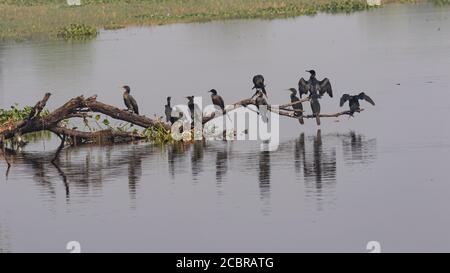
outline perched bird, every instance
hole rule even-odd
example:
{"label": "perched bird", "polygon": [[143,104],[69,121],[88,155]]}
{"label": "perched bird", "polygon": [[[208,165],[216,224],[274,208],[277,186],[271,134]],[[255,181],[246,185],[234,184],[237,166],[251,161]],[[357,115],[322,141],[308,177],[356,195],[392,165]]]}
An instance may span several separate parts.
{"label": "perched bird", "polygon": [[136,101],[130,94],[130,87],[125,85],[126,86],[123,86],[124,91],[123,96],[124,102],[127,108],[127,110],[130,110],[135,113],[139,115],[139,113],[138,106]]}
{"label": "perched bird", "polygon": [[351,116],[353,116],[354,112],[356,112],[360,111],[360,107],[359,100],[365,100],[371,104],[375,106],[375,102],[367,95],[363,92],[361,92],[361,93],[357,95],[353,95],[345,94],[341,97],[340,102],[340,107],[341,107],[346,103],[344,102],[349,101],[350,113]]}
{"label": "perched bird", "polygon": [[199,107],[195,102],[194,104],[194,96],[188,96],[186,97],[188,100],[188,106],[191,116],[191,118],[194,122],[194,119],[201,119],[201,111]]}
{"label": "perched bird", "polygon": [[[300,124],[304,124],[303,113],[303,107],[302,103],[298,103],[291,106],[295,110],[299,110],[301,111],[296,111],[294,112],[294,116],[299,118],[298,119]],[[291,102],[292,103],[296,102],[300,100],[297,96],[297,90],[294,88],[289,88],[291,89],[287,89],[291,92],[290,96]]]}
{"label": "perched bird", "polygon": [[181,118],[181,113],[178,114],[178,117],[176,117],[172,116],[172,110],[173,110],[171,106],[171,96],[167,97],[167,104],[165,106],[165,110],[166,122],[170,122],[172,124],[174,123]]}
{"label": "perched bird", "polygon": [[267,93],[265,87],[264,81],[264,77],[261,75],[255,75],[253,78],[253,83],[254,85],[252,89],[257,89],[257,90],[253,96],[252,95],[252,99],[255,95],[257,95],[258,90],[261,90],[264,95],[268,98]]}
{"label": "perched bird", "polygon": [[165,106],[165,110],[166,122],[171,122],[172,107],[171,106],[171,97],[169,97],[171,96],[167,97],[167,104]]}
{"label": "perched bird", "polygon": [[313,70],[307,70],[305,71],[310,73],[310,77],[308,81],[307,81],[303,78],[300,79],[298,85],[300,96],[301,98],[302,94],[308,94],[309,91],[310,95],[312,91],[317,91],[320,96],[319,97],[319,98],[323,96],[323,94],[327,93],[330,97],[333,97],[333,94],[331,84],[328,78],[324,78],[324,79],[320,81],[316,79],[316,72]]}
{"label": "perched bird", "polygon": [[211,93],[211,97],[213,104],[217,106],[221,109],[223,114],[225,114],[226,113],[225,108],[224,102],[223,98],[219,95],[218,95],[216,90],[215,89],[211,89],[211,90],[207,92],[209,92]]}
{"label": "perched bird", "polygon": [[[223,98],[219,95],[218,95],[216,90],[215,89],[211,89],[211,90],[207,92],[209,92],[211,93],[211,97],[213,104],[217,106],[222,110],[222,114],[225,115],[226,115],[225,106]],[[231,120],[229,116],[227,114],[228,119]]]}
{"label": "perched bird", "polygon": [[267,106],[268,104],[264,96],[262,91],[258,91],[257,93],[256,102],[256,106],[258,109],[263,121],[266,122],[268,121],[267,112],[267,107],[261,107],[261,108],[259,107],[264,105]]}

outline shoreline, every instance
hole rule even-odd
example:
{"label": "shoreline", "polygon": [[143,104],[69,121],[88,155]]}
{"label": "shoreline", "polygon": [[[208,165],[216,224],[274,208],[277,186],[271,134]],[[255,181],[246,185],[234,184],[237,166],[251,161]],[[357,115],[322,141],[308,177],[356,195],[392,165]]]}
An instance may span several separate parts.
{"label": "shoreline", "polygon": [[[65,4],[65,0],[42,0],[16,3],[16,0],[0,0],[0,41],[21,41],[71,39],[89,39],[95,37],[99,30],[111,30],[129,27],[140,27],[181,23],[197,23],[221,20],[240,19],[272,19],[291,18],[301,16],[313,16],[319,13],[346,14],[378,8],[368,6],[365,0],[319,0],[315,1],[303,0],[287,0],[280,3],[266,0],[249,0],[244,2],[239,0],[187,0],[180,5],[176,0],[169,0],[162,3],[153,1],[133,0],[128,2],[120,0],[107,3],[99,3],[95,0],[86,0],[87,4],[77,7],[70,7]],[[420,0],[416,1],[388,0],[380,7],[384,7],[394,3],[435,3],[443,0]]]}

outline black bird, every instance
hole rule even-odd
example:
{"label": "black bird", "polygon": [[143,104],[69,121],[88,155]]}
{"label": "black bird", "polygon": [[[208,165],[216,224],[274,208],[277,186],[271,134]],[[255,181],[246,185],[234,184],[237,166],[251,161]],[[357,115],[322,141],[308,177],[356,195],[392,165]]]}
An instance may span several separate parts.
{"label": "black bird", "polygon": [[[264,95],[268,98],[267,93],[265,87],[264,81],[264,77],[261,75],[255,75],[253,78],[253,83],[254,85],[252,89],[254,89],[261,90]],[[256,91],[252,98],[256,95],[258,91]]]}
{"label": "black bird", "polygon": [[323,94],[327,93],[330,97],[333,97],[333,94],[331,84],[328,78],[324,78],[324,79],[320,81],[316,79],[316,72],[313,70],[307,70],[305,71],[310,73],[310,77],[308,81],[307,81],[303,78],[300,79],[298,84],[300,96],[301,99],[302,94],[307,94],[315,91],[319,93],[319,98],[323,96]]}
{"label": "black bird", "polygon": [[261,113],[262,119],[265,123],[266,122],[268,121],[267,112],[267,107],[261,107],[260,109],[260,106],[265,105],[267,106],[268,104],[264,96],[262,91],[258,91],[255,103],[256,101],[256,107],[258,108],[260,115]]}
{"label": "black bird", "polygon": [[176,117],[172,116],[171,98],[170,96],[168,97],[167,98],[167,104],[165,106],[165,110],[166,122],[170,122],[172,124],[174,123],[181,118],[181,113],[178,114],[178,117]]}
{"label": "black bird", "polygon": [[363,92],[361,92],[361,93],[357,95],[353,95],[345,94],[341,97],[340,101],[340,105],[341,107],[346,103],[344,102],[349,101],[350,113],[351,116],[353,116],[354,112],[358,112],[360,111],[360,107],[359,100],[365,100],[371,104],[375,106],[375,102],[367,95]]}
{"label": "black bird", "polygon": [[126,86],[123,86],[124,91],[123,96],[124,102],[127,108],[127,110],[130,110],[135,113],[139,115],[139,113],[138,106],[136,101],[130,94],[130,87],[125,85]]}
{"label": "black bird", "polygon": [[[211,93],[211,97],[213,104],[217,106],[222,110],[222,114],[225,115],[226,115],[225,106],[223,98],[219,95],[218,95],[216,90],[215,89],[211,89],[211,90],[207,92],[209,92]],[[229,116],[227,114],[228,119],[231,120]]]}
{"label": "black bird", "polygon": [[[292,107],[294,110],[299,110],[301,111],[296,111],[294,112],[294,116],[299,118],[298,119],[300,124],[304,124],[303,113],[303,107],[302,103],[298,103],[294,105],[293,104]],[[292,93],[290,94],[291,104],[300,100],[297,96],[297,91],[295,88],[291,88],[288,90]]]}
{"label": "black bird", "polygon": [[224,102],[223,98],[219,95],[218,95],[216,90],[215,89],[211,89],[211,90],[207,92],[209,92],[211,93],[211,97],[213,104],[217,106],[221,109],[223,114],[225,114],[226,113],[225,108]]}
{"label": "black bird", "polygon": [[165,106],[165,110],[166,122],[173,122],[171,121],[172,115],[171,117],[172,112],[171,101],[171,97],[169,97],[171,96],[167,97],[167,104]]}
{"label": "black bird", "polygon": [[192,121],[194,121],[194,118],[202,118],[199,115],[201,114],[201,110],[200,109],[196,103],[194,103],[194,96],[188,96],[186,97],[188,100],[188,105],[190,112]]}

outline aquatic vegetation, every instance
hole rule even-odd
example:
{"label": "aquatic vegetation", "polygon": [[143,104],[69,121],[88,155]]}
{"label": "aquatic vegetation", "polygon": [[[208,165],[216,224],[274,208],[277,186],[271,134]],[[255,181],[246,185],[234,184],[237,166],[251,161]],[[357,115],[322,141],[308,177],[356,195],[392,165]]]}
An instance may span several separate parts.
{"label": "aquatic vegetation", "polygon": [[[11,109],[0,109],[0,126],[8,122],[13,122],[25,119],[29,116],[33,108],[34,107],[28,106],[26,106],[22,109],[18,108],[17,104],[14,105],[9,108]],[[47,115],[49,112],[48,110],[44,109],[41,113],[40,115],[43,116]]]}
{"label": "aquatic vegetation", "polygon": [[450,4],[450,0],[433,0],[432,2],[436,5],[448,5]]}
{"label": "aquatic vegetation", "polygon": [[97,29],[91,26],[86,25],[82,24],[71,24],[71,25],[61,28],[58,32],[57,37],[63,38],[66,39],[81,39],[92,38],[97,36]]}
{"label": "aquatic vegetation", "polygon": [[334,13],[348,13],[352,12],[365,10],[371,7],[365,2],[367,1],[344,0],[345,1],[332,1],[323,5],[319,7],[319,10],[323,12]]}
{"label": "aquatic vegetation", "polygon": [[[82,6],[76,7],[68,7],[63,0],[0,0],[0,40],[49,39],[54,39],[60,37],[71,39],[84,39],[96,37],[98,29],[113,30],[132,25],[159,25],[173,23],[201,22],[215,20],[238,19],[251,19],[255,18],[264,19],[285,18],[303,15],[314,15],[321,12],[328,13],[348,13],[372,9],[365,0],[286,0],[282,1],[264,0],[185,0],[181,1],[175,0],[156,1],[142,0],[82,0]],[[427,0],[386,0],[382,4],[412,2],[423,2]],[[449,2],[450,0],[429,0],[428,1],[441,5]]]}
{"label": "aquatic vegetation", "polygon": [[[157,144],[172,143],[176,141],[172,138],[171,132],[166,130],[166,129],[161,126],[162,127],[148,128],[144,129],[142,133],[146,138],[147,140]],[[138,133],[137,130],[134,132]]]}

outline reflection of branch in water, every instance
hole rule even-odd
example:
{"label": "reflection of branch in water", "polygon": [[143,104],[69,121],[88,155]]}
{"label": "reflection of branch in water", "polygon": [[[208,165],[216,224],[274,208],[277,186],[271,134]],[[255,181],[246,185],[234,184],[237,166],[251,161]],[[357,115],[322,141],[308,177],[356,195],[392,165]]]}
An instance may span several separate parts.
{"label": "reflection of branch in water", "polygon": [[24,152],[16,153],[15,150],[6,149],[6,153],[13,159],[15,164],[18,163],[24,163],[30,166],[33,172],[34,181],[38,182],[38,186],[39,185],[46,189],[46,193],[50,193],[51,196],[55,196],[55,187],[51,181],[51,177],[48,176],[48,172],[46,166],[46,162],[49,162],[48,158],[50,157],[50,153],[41,153],[38,155],[31,153]]}
{"label": "reflection of branch in water", "polygon": [[[128,173],[130,194],[134,196],[136,192],[137,184],[142,174],[142,159],[152,155],[146,148],[133,149],[114,157],[114,160],[108,159],[104,162],[103,157],[103,150],[107,149],[106,155],[110,155],[113,146],[102,146],[99,151],[100,156],[96,157],[92,154],[91,147],[83,147],[66,150],[64,157],[59,159],[59,163],[50,165],[50,159],[55,155],[52,153],[39,153],[39,155],[32,153],[22,152],[17,154],[13,151],[7,154],[13,159],[15,164],[24,164],[30,166],[26,171],[31,172],[33,179],[54,199],[56,198],[56,191],[54,181],[54,175],[61,177],[65,188],[66,200],[70,200],[70,185],[74,189],[82,190],[87,193],[91,187],[100,188],[103,181],[109,180],[106,177],[116,177],[120,176],[124,169],[118,167],[128,164]],[[47,168],[47,166],[53,166],[55,171],[52,171],[53,168]],[[74,160],[73,157],[79,157],[81,157]]]}
{"label": "reflection of branch in water", "polygon": [[61,169],[56,163],[52,162],[52,165],[56,168],[62,179],[64,184],[66,197],[66,201],[69,201],[70,199],[70,191],[69,184],[67,178],[67,177],[63,171]]}
{"label": "reflection of branch in water", "polygon": [[66,135],[60,136],[62,135],[58,134],[57,135],[61,140],[61,142],[57,149],[53,158],[51,162],[54,166],[55,165],[57,164],[55,163],[59,157],[60,152],[61,152],[64,147],[66,138]]}

